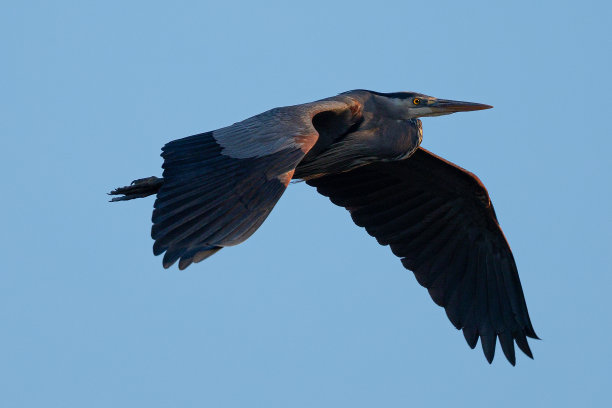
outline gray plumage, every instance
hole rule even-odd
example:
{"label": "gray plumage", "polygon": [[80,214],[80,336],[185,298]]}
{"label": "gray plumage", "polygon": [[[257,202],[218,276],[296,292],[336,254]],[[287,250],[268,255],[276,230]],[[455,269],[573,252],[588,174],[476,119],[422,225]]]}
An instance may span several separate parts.
{"label": "gray plumage", "polygon": [[292,179],[303,179],[336,204],[347,208],[356,224],[363,227],[383,245],[388,245],[406,268],[413,271],[419,283],[428,289],[433,300],[444,309],[456,329],[462,329],[469,346],[473,348],[480,339],[487,361],[492,362],[497,338],[508,361],[515,365],[514,342],[527,356],[532,357],[526,337],[537,338],[530,321],[514,259],[499,225],[487,192],[477,177],[421,148],[422,128],[420,117],[491,108],[482,104],[444,100],[409,92],[386,94],[363,90],[355,90],[315,102],[273,109],[227,127],[169,142],[162,149],[164,175],[139,180],[111,192],[117,201],[158,194],[154,204],[152,233],[155,255],[164,253],[163,264],[166,268],[178,261],[180,270],[203,260],[225,247],[236,245],[250,237],[264,221]]}

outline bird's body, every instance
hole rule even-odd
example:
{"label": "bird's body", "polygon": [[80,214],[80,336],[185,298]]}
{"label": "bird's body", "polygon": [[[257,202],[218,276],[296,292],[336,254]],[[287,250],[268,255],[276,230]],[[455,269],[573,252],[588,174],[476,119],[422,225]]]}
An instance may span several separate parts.
{"label": "bird's body", "polygon": [[422,142],[422,128],[420,119],[407,117],[400,112],[393,112],[397,104],[369,91],[356,90],[329,99],[351,104],[357,101],[357,107],[339,114],[327,113],[316,116],[313,124],[319,135],[317,142],[296,168],[295,177],[299,179],[312,179],[323,175],[344,172],[371,162],[399,160],[410,156]]}
{"label": "bird's body", "polygon": [[507,358],[514,364],[514,341],[527,355],[532,356],[525,336],[537,338],[531,325],[512,253],[499,226],[486,189],[474,175],[420,148],[422,129],[419,117],[490,108],[486,105],[435,99],[425,95],[405,92],[386,94],[363,90],[355,90],[311,103],[273,109],[225,128],[172,141],[163,147],[163,178],[140,179],[111,193],[124,195],[115,201],[157,194],[153,214],[154,254],[165,253],[163,263],[166,268],[178,261],[181,269],[206,258],[224,247],[236,245],[250,237],[266,218],[292,179],[303,179],[338,205],[348,208],[356,224],[362,226],[383,245],[389,245],[395,255],[401,257],[403,265],[414,272],[420,284],[428,288],[434,301],[445,308],[452,323],[463,332],[472,349],[480,337],[487,360],[492,361],[497,337]]}

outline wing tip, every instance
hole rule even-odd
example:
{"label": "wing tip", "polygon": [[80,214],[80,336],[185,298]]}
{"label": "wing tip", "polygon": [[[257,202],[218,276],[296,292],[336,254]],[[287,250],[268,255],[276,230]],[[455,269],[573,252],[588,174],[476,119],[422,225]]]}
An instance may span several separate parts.
{"label": "wing tip", "polygon": [[534,360],[534,356],[528,343],[526,335],[523,331],[505,334],[503,332],[492,335],[484,335],[480,333],[475,329],[467,327],[463,327],[462,329],[466,342],[471,349],[475,349],[480,339],[481,346],[486,359],[489,364],[493,362],[497,345],[497,337],[505,357],[512,366],[516,366],[516,359],[515,344],[530,359]]}
{"label": "wing tip", "polygon": [[[188,251],[174,250],[167,250],[163,258],[162,263],[164,269],[168,269],[178,261],[178,270],[184,270],[192,264],[194,263],[198,263],[208,258],[216,253],[224,247],[218,246],[206,246],[203,247],[192,249]],[[155,249],[154,251],[155,255],[160,255],[166,249],[164,249],[159,253],[155,253]]]}

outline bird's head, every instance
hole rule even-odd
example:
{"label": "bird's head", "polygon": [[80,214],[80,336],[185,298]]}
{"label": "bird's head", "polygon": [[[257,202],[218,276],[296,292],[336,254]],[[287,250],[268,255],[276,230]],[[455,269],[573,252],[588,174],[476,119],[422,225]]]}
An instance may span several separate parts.
{"label": "bird's head", "polygon": [[489,109],[493,106],[483,104],[468,102],[440,99],[419,93],[411,92],[381,93],[370,91],[366,91],[372,94],[378,108],[379,114],[399,119],[412,119],[422,117],[446,115],[451,113]]}

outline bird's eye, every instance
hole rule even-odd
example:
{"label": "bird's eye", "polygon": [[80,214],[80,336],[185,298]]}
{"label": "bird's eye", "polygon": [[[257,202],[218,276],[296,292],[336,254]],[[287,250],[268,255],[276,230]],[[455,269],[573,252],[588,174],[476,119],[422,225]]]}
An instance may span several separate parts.
{"label": "bird's eye", "polygon": [[413,102],[414,105],[419,105],[421,102],[422,101],[418,98],[414,98],[412,102]]}

